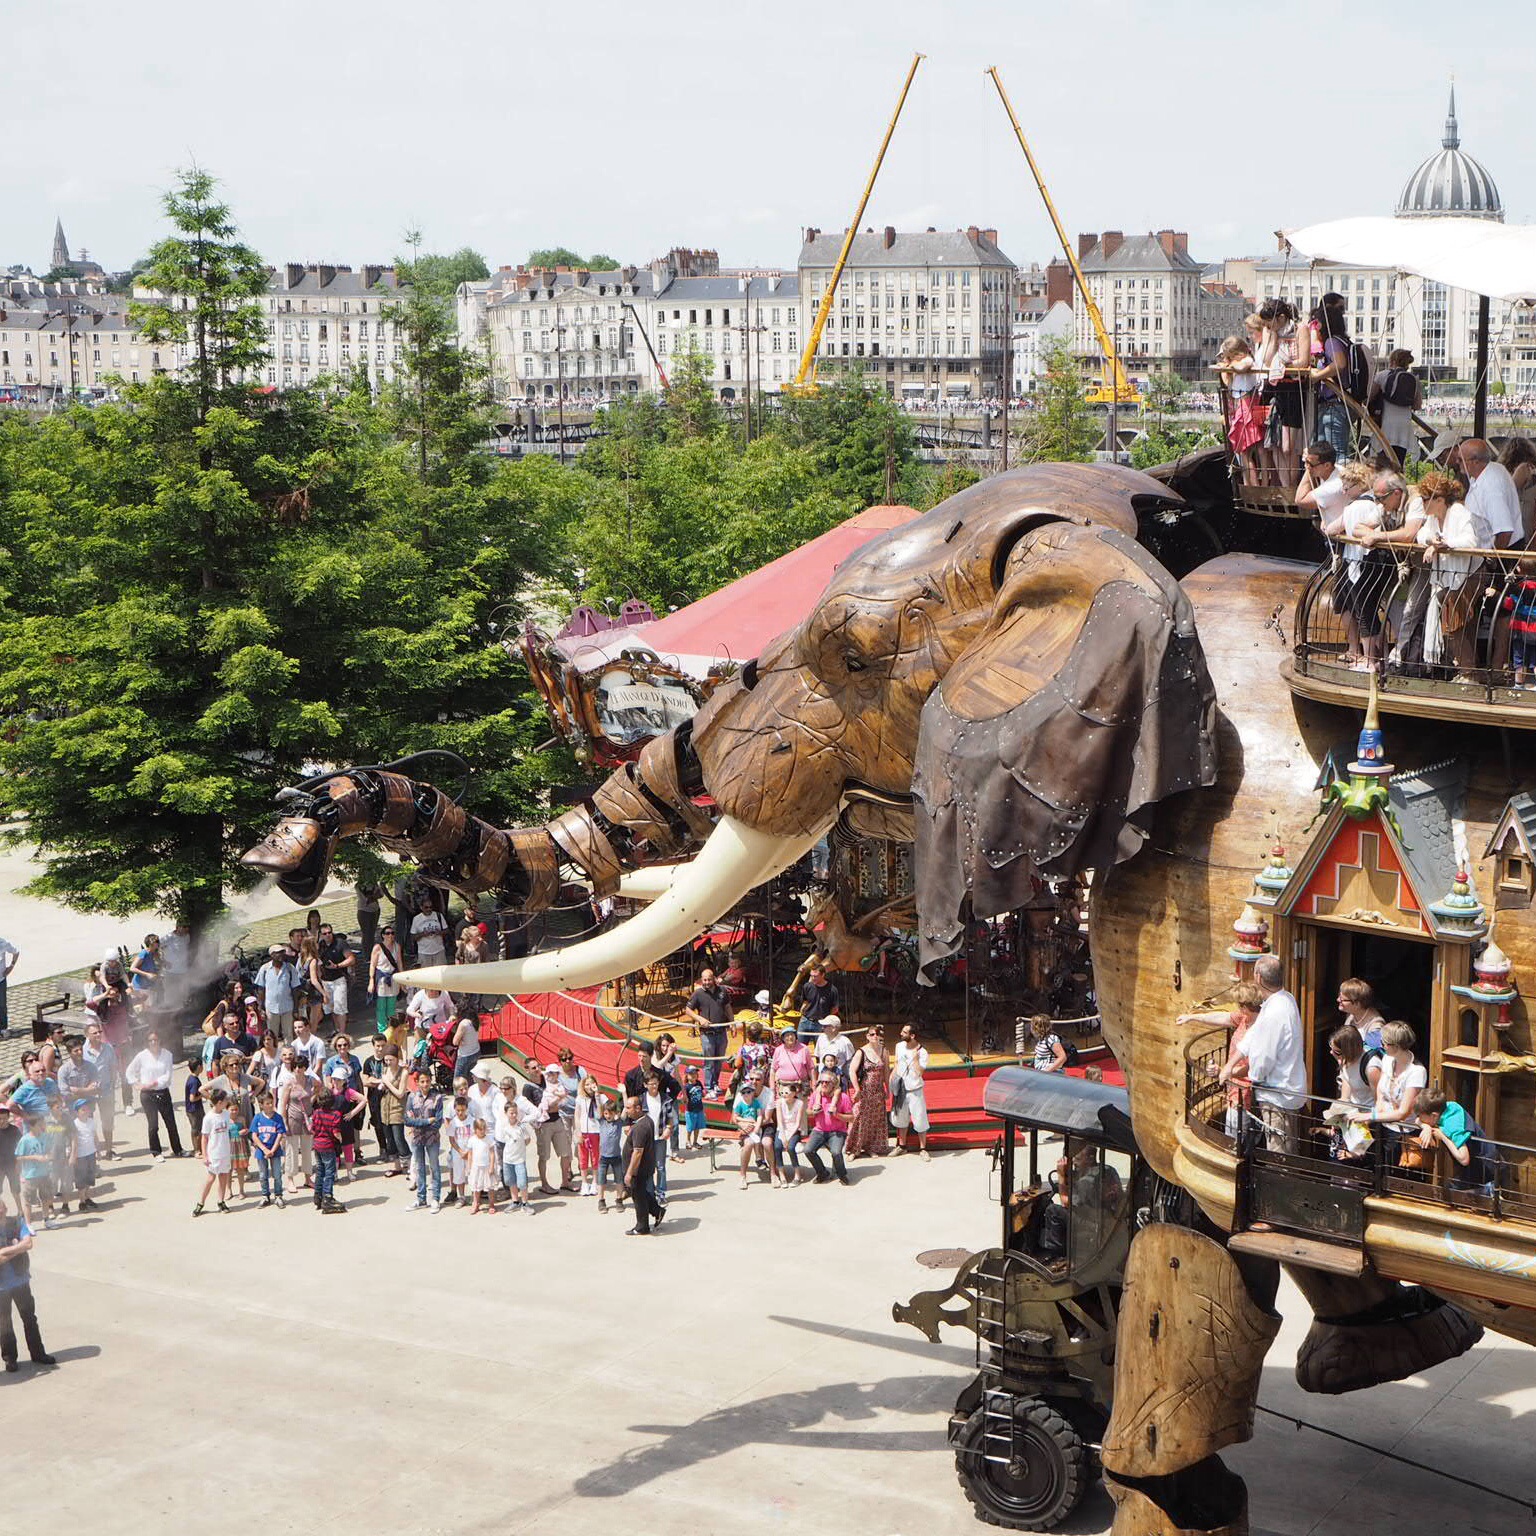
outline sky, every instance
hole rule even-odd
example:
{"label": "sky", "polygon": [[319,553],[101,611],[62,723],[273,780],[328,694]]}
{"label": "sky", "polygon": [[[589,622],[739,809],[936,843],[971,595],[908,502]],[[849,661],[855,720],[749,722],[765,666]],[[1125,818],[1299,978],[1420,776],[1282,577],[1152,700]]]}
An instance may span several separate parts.
{"label": "sky", "polygon": [[[0,170],[0,261],[47,270],[56,215],[72,244],[111,270],[128,266],[165,230],[158,202],[179,168],[195,162],[219,177],[245,237],[269,261],[388,261],[416,227],[427,250],[475,246],[494,269],[551,244],[640,264],[676,245],[718,249],[722,264],[794,267],[804,226],[841,231],[850,219],[913,52],[926,53],[863,222],[904,228],[994,227],[1013,261],[1049,260],[1057,246],[985,67],[997,64],[1068,231],[1186,229],[1198,260],[1273,251],[1275,230],[1357,213],[1388,213],[1410,171],[1439,145],[1450,75],[1455,75],[1463,145],[1491,170],[1512,222],[1536,218],[1536,155],[1530,154],[1533,47],[1525,9],[1508,0],[1472,0],[1455,26],[1434,0],[1297,0],[1262,6],[1247,0],[1072,0],[1051,4],[973,0],[586,1],[579,5],[478,0],[266,0],[259,6],[168,0],[89,8],[39,0],[8,18],[6,113],[15,146]],[[1303,40],[1327,38],[1308,82]]]}

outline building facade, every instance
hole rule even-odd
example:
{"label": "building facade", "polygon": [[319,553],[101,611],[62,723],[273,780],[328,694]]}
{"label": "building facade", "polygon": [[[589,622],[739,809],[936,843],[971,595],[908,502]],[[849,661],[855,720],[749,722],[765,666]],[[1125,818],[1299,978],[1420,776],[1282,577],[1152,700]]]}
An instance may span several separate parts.
{"label": "building facade", "polygon": [[[895,397],[912,399],[997,398],[1004,387],[1004,357],[1013,309],[1015,266],[997,245],[997,231],[973,226],[963,230],[902,233],[889,226],[856,234],[818,348],[816,362],[820,377],[856,368]],[[798,264],[798,287],[806,325],[811,324],[828,285],[845,235],[807,229]]]}
{"label": "building facade", "polygon": [[263,301],[269,354],[259,381],[280,388],[310,385],[326,375],[348,381],[362,373],[374,389],[395,380],[403,346],[391,313],[402,297],[398,275],[392,266],[367,264],[356,271],[344,265],[291,263],[275,270]]}
{"label": "building facade", "polygon": [[123,313],[99,312],[76,306],[66,310],[0,309],[0,391],[32,398],[106,393],[118,382],[146,382],[156,374],[175,370],[182,361],[175,346],[148,341],[139,335]]}
{"label": "building facade", "polygon": [[1059,299],[1052,303],[1043,295],[1031,295],[1019,302],[1015,310],[1010,359],[1012,390],[1015,395],[1027,395],[1034,391],[1044,371],[1044,350],[1052,340],[1061,340],[1071,345],[1076,333],[1075,317],[1071,303]]}
{"label": "building facade", "polygon": [[[1190,379],[1198,376],[1202,361],[1202,265],[1189,256],[1187,233],[1166,229],[1143,236],[1126,236],[1120,231],[1078,234],[1078,261],[1128,376],[1143,383],[1152,373],[1172,371]],[[1099,385],[1109,382],[1100,345],[1081,293],[1074,295],[1075,346],[1087,378]]]}

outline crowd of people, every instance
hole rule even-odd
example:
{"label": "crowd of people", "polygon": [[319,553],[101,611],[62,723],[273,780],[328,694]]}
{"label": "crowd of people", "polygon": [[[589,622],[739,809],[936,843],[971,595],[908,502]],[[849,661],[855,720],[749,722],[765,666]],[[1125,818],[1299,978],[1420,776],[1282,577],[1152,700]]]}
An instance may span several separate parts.
{"label": "crowd of people", "polygon": [[[1499,1173],[1496,1147],[1469,1110],[1429,1085],[1427,1068],[1415,1053],[1418,1037],[1409,1022],[1384,1019],[1369,981],[1352,977],[1341,982],[1337,996],[1340,1021],[1327,1038],[1334,1076],[1326,1094],[1310,1094],[1302,1017],[1295,997],[1285,987],[1280,957],[1266,954],[1254,963],[1253,980],[1235,986],[1231,1010],[1181,1015],[1179,1023],[1223,1025],[1229,1030],[1226,1055],[1216,1074],[1225,1096],[1224,1130],[1237,1141],[1253,1138],[1273,1150],[1329,1159],[1343,1166],[1386,1166],[1419,1174],[1431,1170],[1437,1147],[1448,1151],[1453,1187],[1491,1194]],[[1309,1113],[1309,1106],[1321,1103],[1321,1113]]]}

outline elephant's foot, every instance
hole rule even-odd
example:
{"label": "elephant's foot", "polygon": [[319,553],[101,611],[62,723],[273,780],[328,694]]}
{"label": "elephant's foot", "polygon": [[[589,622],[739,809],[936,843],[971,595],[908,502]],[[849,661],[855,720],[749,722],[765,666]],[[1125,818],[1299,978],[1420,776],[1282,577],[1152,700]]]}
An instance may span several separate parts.
{"label": "elephant's foot", "polygon": [[1460,1308],[1418,1287],[1394,1285],[1387,1296],[1352,1314],[1315,1317],[1300,1348],[1295,1372],[1298,1383],[1307,1392],[1334,1395],[1407,1378],[1429,1367],[1462,1355],[1482,1338],[1483,1327]]}
{"label": "elephant's foot", "polygon": [[1186,1228],[1154,1223],[1136,1235],[1129,1251],[1117,1331],[1113,1413],[1101,1454],[1106,1471],[1123,1481],[1166,1478],[1206,1461],[1223,1447],[1251,1438],[1259,1378],[1265,1355],[1278,1330],[1281,1318],[1253,1298],[1232,1255],[1218,1243]]}
{"label": "elephant's foot", "polygon": [[1249,1536],[1247,1489],[1243,1479],[1226,1467],[1219,1457],[1213,1456],[1172,1475],[1141,1479],[1118,1479],[1106,1473],[1104,1481],[1117,1509],[1110,1536]]}

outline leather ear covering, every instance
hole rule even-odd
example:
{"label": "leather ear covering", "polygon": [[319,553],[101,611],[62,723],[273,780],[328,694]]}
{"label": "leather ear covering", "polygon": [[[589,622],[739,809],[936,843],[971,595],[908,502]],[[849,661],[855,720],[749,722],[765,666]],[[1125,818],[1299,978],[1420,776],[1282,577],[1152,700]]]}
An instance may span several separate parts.
{"label": "leather ear covering", "polygon": [[1147,835],[1154,806],[1167,795],[1215,782],[1215,697],[1185,594],[1152,556],[1114,529],[1062,529],[1034,550],[1022,549],[1019,567],[1005,582],[990,626],[925,703],[913,781],[921,967],[927,968],[961,948],[966,901],[977,918],[999,915],[1027,902],[1037,875],[1065,877],[1091,868],[1102,872],[1136,853]]}

